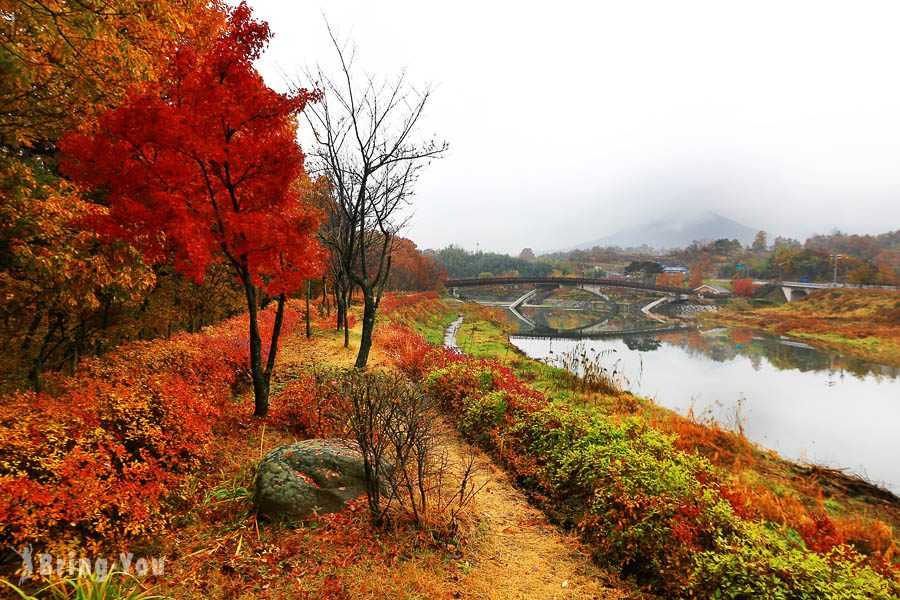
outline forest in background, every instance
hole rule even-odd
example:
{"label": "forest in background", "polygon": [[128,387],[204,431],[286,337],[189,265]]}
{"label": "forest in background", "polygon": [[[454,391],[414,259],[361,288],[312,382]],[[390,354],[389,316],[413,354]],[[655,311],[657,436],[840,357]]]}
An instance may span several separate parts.
{"label": "forest in background", "polygon": [[655,262],[662,266],[685,266],[691,274],[681,282],[668,281],[663,283],[678,285],[682,283],[695,286],[710,278],[733,279],[744,278],[798,280],[807,279],[812,282],[830,282],[836,278],[838,282],[863,285],[898,285],[900,281],[900,230],[877,235],[860,235],[837,232],[825,235],[815,235],[802,242],[791,238],[775,237],[770,244],[766,232],[760,231],[751,245],[745,246],[737,240],[719,239],[706,242],[696,241],[687,247],[654,254],[650,249],[624,249],[614,246],[536,255],[532,249],[524,248],[518,256],[492,252],[472,252],[456,246],[425,252],[437,260],[451,278],[522,275],[527,276],[575,276],[598,277],[629,274],[628,266]]}

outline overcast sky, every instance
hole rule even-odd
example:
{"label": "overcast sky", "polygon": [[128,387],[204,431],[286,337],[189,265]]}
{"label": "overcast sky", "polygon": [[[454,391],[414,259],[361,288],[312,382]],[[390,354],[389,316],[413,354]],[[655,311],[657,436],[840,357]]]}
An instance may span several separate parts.
{"label": "overcast sky", "polygon": [[272,86],[284,89],[284,76],[317,62],[328,68],[336,59],[327,37],[323,14],[340,37],[354,40],[361,65],[375,74],[394,74],[406,66],[411,79],[437,87],[422,128],[450,141],[450,154],[424,171],[415,196],[415,216],[407,234],[422,248],[438,248],[454,242],[465,247],[517,252],[526,245],[540,251],[567,247],[666,215],[709,209],[758,229],[800,237],[834,228],[870,234],[900,228],[900,2],[706,1],[476,2],[251,0],[257,16],[268,21],[276,37],[258,67]]}

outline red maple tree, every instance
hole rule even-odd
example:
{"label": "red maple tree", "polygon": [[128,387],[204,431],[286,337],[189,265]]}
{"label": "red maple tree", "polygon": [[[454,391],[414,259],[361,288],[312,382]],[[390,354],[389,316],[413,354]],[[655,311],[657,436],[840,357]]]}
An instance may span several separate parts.
{"label": "red maple tree", "polygon": [[[228,263],[244,287],[250,319],[250,363],[257,416],[264,416],[268,408],[269,381],[273,369],[286,295],[321,272],[322,252],[313,236],[321,219],[306,197],[312,186],[303,168],[304,155],[296,140],[296,116],[317,94],[304,89],[286,96],[270,89],[253,66],[272,35],[266,23],[252,19],[251,10],[243,3],[231,11],[227,29],[211,46],[201,49],[188,45],[172,47],[162,80],[132,89],[122,104],[62,141],[62,171],[76,182],[106,192],[109,217],[94,225],[109,235],[134,242],[150,262],[173,260],[176,269],[200,281],[214,261]],[[278,314],[264,367],[258,317],[260,288],[278,298]]]}
{"label": "red maple tree", "polygon": [[733,279],[732,285],[733,293],[738,296],[745,297],[751,297],[755,291],[755,287],[752,279],[748,278]]}

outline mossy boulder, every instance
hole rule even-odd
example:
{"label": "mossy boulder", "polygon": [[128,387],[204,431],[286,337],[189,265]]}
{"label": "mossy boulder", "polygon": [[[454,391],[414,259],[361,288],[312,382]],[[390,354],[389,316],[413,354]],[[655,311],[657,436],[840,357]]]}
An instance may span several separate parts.
{"label": "mossy boulder", "polygon": [[352,443],[344,440],[311,439],[273,449],[262,460],[257,471],[255,494],[255,503],[261,516],[274,520],[285,519],[303,519],[315,514],[337,512],[345,508],[347,502],[364,494],[366,490],[364,466],[362,456]]}

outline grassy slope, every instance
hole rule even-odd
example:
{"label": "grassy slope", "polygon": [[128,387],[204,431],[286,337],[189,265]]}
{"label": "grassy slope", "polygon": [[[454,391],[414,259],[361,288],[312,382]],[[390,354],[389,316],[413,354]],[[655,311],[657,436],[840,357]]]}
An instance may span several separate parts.
{"label": "grassy slope", "polygon": [[779,306],[739,312],[725,311],[704,317],[725,324],[747,326],[758,328],[777,334],[807,339],[818,345],[860,358],[900,367],[900,293],[880,290],[837,290],[819,291],[801,300]]}
{"label": "grassy slope", "polygon": [[542,391],[558,399],[589,406],[615,418],[624,418],[634,415],[642,416],[660,430],[678,436],[676,446],[684,450],[699,452],[724,471],[731,482],[748,496],[764,518],[786,526],[805,521],[812,513],[825,512],[849,532],[861,538],[878,538],[878,544],[887,547],[900,541],[895,532],[900,530],[900,507],[896,500],[859,480],[835,471],[794,464],[754,444],[738,433],[728,430],[713,422],[699,422],[683,417],[648,400],[623,392],[605,394],[581,390],[578,382],[568,372],[528,358],[509,343],[503,319],[495,310],[475,305],[453,306],[453,313],[462,312],[466,319],[458,334],[458,343],[467,352],[476,356],[499,359],[512,367],[518,375]]}

